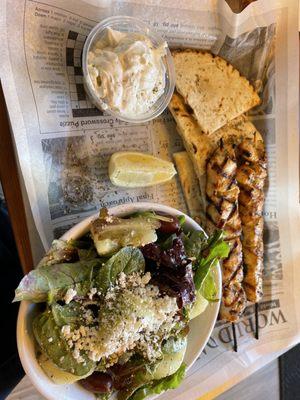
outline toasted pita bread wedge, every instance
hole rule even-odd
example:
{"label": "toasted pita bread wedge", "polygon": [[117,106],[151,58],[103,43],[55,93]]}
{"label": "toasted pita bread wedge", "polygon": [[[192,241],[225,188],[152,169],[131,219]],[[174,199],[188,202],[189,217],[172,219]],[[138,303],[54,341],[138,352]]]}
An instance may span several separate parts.
{"label": "toasted pita bread wedge", "polygon": [[189,213],[192,218],[198,217],[199,218],[202,213],[202,202],[200,192],[199,182],[196,175],[192,162],[187,152],[183,151],[172,154],[173,156],[176,167],[179,177],[184,196]]}
{"label": "toasted pita bread wedge", "polygon": [[225,143],[229,142],[237,145],[243,140],[247,138],[256,141],[262,141],[262,137],[255,127],[245,116],[241,116],[235,119],[211,135],[206,135],[200,128],[189,109],[185,104],[183,98],[178,93],[174,93],[170,103],[169,108],[176,122],[178,132],[183,140],[185,148],[189,155],[193,163],[195,171],[200,183],[200,188],[203,205],[205,202],[206,170],[207,161],[218,146],[220,139]]}
{"label": "toasted pita bread wedge", "polygon": [[176,89],[183,97],[186,103],[193,111],[196,120],[204,133],[211,134],[235,118],[239,116],[260,103],[260,99],[256,92],[247,79],[241,76],[238,70],[237,70],[225,60],[208,52],[191,49],[186,50],[176,50],[172,51],[175,66],[176,76]]}

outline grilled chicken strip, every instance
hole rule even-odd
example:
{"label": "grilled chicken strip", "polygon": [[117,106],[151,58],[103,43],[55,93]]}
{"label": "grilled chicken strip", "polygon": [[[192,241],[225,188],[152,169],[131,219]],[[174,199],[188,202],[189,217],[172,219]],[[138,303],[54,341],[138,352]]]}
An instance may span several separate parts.
{"label": "grilled chicken strip", "polygon": [[263,141],[254,142],[249,140],[244,140],[237,148],[238,165],[237,176],[237,181],[240,188],[239,201],[239,211],[242,224],[242,238],[244,270],[244,277],[243,284],[248,300],[252,302],[258,302],[262,297],[263,249],[263,219],[262,215],[264,200],[264,194],[263,190],[267,174],[266,165],[266,156]]}
{"label": "grilled chicken strip", "polygon": [[241,221],[239,215],[238,204],[239,190],[236,180],[237,165],[234,148],[229,144],[225,145],[221,142],[219,147],[215,151],[207,163],[207,173],[206,194],[207,206],[206,210],[207,224],[207,230],[212,231],[215,229],[222,229],[225,231],[227,240],[231,250],[228,257],[223,260],[222,267],[223,272],[222,277],[222,284],[223,288],[222,297],[222,302],[220,312],[220,318],[229,321],[233,322],[237,320],[243,312],[246,304],[246,296],[242,286],[243,274],[243,263],[242,246],[240,238],[241,234]]}

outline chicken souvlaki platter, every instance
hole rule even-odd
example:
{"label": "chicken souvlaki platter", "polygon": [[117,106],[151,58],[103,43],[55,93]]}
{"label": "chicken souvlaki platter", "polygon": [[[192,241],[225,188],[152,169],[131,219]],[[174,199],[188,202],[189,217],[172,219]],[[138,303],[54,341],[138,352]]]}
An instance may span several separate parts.
{"label": "chicken souvlaki platter", "polygon": [[[140,400],[177,388],[183,382],[186,372],[201,353],[210,336],[216,320],[230,322],[235,338],[235,325],[243,315],[246,305],[257,305],[263,296],[264,225],[263,212],[267,174],[267,159],[263,138],[246,114],[262,101],[250,82],[224,59],[205,50],[185,48],[175,49],[140,21],[130,17],[114,17],[100,22],[90,33],[84,45],[82,60],[85,90],[96,107],[123,121],[131,123],[142,123],[155,119],[168,107],[176,123],[178,139],[182,140],[185,150],[174,154],[174,164],[147,153],[128,151],[116,152],[111,156],[107,173],[114,188],[138,188],[165,184],[178,174],[190,217],[175,209],[152,203],[135,204],[125,210],[101,208],[97,214],[55,241],[35,269],[23,278],[16,290],[15,301],[22,301],[18,325],[18,346],[24,368],[39,390],[48,398],[58,398],[62,392],[65,399],[96,399]],[[233,350],[238,350],[236,337]]]}

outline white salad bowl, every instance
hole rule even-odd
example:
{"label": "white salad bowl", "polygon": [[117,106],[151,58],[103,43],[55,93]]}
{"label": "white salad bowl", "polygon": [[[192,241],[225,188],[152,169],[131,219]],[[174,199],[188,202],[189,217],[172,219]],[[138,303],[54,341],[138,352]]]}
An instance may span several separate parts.
{"label": "white salad bowl", "polygon": [[[64,385],[58,385],[53,383],[45,374],[37,361],[33,334],[32,329],[32,321],[38,306],[25,301],[21,302],[17,324],[17,344],[20,357],[24,370],[38,391],[45,397],[50,400],[95,400],[95,396],[76,383]],[[188,341],[187,348],[184,360],[188,370],[200,355],[203,349],[208,341],[214,327],[219,310],[220,302],[210,303],[202,314],[192,320],[189,324],[190,330],[188,336]],[[173,216],[184,215],[186,217],[184,228],[188,230],[202,230],[202,228],[192,219],[180,211],[167,206],[154,203],[134,203],[118,206],[110,209],[109,212],[114,215],[123,216],[139,211],[151,210],[166,213]],[[99,215],[97,214],[87,218],[72,228],[62,236],[63,240],[77,239],[86,233],[89,229],[91,221]],[[217,288],[217,298],[221,299],[221,272],[219,264],[214,270],[215,279]]]}

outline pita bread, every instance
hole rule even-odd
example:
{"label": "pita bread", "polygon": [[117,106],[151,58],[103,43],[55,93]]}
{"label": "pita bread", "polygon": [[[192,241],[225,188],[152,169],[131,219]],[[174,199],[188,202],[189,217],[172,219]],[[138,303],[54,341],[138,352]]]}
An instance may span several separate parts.
{"label": "pita bread", "polygon": [[172,51],[175,66],[176,76],[176,86],[177,90],[184,98],[185,102],[193,111],[196,119],[203,132],[207,134],[211,134],[235,118],[239,116],[260,103],[260,99],[248,80],[240,75],[239,71],[235,69],[225,60],[208,52],[200,51],[190,49],[188,50],[176,50]]}
{"label": "pita bread", "polygon": [[189,113],[189,109],[185,104],[183,99],[178,93],[174,93],[170,103],[169,108],[176,122],[179,135],[182,137],[185,148],[189,155],[193,163],[196,174],[199,180],[202,200],[203,204],[205,203],[206,169],[207,161],[217,147],[221,138],[225,143],[228,142],[238,145],[243,139],[249,139],[257,141],[262,141],[262,137],[255,127],[245,116],[241,116],[235,119],[211,135],[207,135],[201,130],[194,117]]}
{"label": "pita bread", "polygon": [[179,177],[184,196],[189,213],[192,218],[199,217],[202,211],[202,205],[200,193],[199,183],[191,160],[187,152],[183,151],[181,152],[173,153],[174,160]]}

